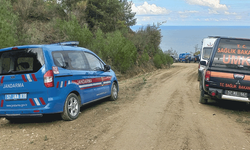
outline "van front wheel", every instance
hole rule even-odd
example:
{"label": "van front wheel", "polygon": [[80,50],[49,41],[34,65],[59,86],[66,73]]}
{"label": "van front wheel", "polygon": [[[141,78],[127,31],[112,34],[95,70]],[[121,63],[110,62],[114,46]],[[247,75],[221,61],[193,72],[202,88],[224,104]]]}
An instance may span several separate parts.
{"label": "van front wheel", "polygon": [[113,101],[117,100],[118,98],[118,87],[117,83],[113,82],[111,89],[111,93],[110,100]]}
{"label": "van front wheel", "polygon": [[73,93],[72,93],[68,95],[65,102],[64,107],[63,113],[61,115],[62,119],[66,121],[70,121],[74,120],[79,116],[80,108],[80,102],[77,96],[78,95],[76,95]]}

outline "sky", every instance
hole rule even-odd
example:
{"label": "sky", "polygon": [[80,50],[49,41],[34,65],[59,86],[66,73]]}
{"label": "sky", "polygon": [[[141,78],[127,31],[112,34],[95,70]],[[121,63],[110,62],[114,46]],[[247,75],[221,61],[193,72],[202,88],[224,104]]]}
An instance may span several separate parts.
{"label": "sky", "polygon": [[137,24],[135,25],[143,25],[162,23],[163,26],[250,26],[250,0],[131,0],[132,4],[132,11],[136,12]]}

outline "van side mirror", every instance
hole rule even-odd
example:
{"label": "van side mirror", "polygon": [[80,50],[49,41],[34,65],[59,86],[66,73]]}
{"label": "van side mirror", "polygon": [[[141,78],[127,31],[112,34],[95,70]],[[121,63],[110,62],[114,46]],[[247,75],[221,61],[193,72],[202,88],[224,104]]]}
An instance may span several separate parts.
{"label": "van side mirror", "polygon": [[206,66],[207,64],[207,62],[205,61],[200,61],[200,65]]}
{"label": "van side mirror", "polygon": [[109,65],[105,65],[104,68],[104,72],[109,71],[111,68],[111,66]]}

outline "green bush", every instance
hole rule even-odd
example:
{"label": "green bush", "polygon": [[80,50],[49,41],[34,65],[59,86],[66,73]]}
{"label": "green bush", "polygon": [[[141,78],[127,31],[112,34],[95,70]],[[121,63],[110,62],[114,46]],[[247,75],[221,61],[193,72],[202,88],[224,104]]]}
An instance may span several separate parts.
{"label": "green bush", "polygon": [[169,65],[173,64],[174,60],[173,59],[170,55],[166,54],[165,53],[167,62],[168,66]]}
{"label": "green bush", "polygon": [[95,34],[95,38],[93,38],[91,46],[88,48],[91,49],[93,51],[100,57],[105,61],[107,62],[109,58],[110,54],[110,52],[109,45],[107,43],[106,36],[102,31],[100,28],[98,28]]}
{"label": "green bush", "polygon": [[17,29],[16,24],[18,20],[18,16],[14,14],[11,3],[9,0],[0,0],[0,38],[0,48],[8,47],[16,45],[17,39],[16,32],[17,34]]}
{"label": "green bush", "polygon": [[165,54],[161,51],[159,51],[154,57],[154,64],[157,68],[161,68],[163,64],[164,65],[168,65],[168,66],[172,64],[173,64],[173,60],[170,55],[166,54]]}
{"label": "green bush", "polygon": [[83,47],[87,47],[91,44],[93,36],[92,32],[89,30],[87,26],[81,27],[77,20],[75,16],[72,15],[71,20],[68,21],[64,20],[58,19],[56,26],[57,29],[59,29],[58,32],[60,32],[61,36],[65,37],[64,40],[67,41],[79,41],[79,46]]}
{"label": "green bush", "polygon": [[149,25],[145,27],[141,27],[131,38],[132,43],[133,42],[137,49],[137,52],[140,53],[144,52],[145,49],[150,57],[156,56],[154,55],[158,53],[159,46],[161,41],[161,33],[160,29],[158,25],[155,25],[151,26]]}
{"label": "green bush", "polygon": [[113,67],[115,67],[119,72],[120,70],[123,74],[124,73],[133,65],[134,65],[136,58],[136,48],[133,43],[123,36],[123,34],[119,31],[117,31],[109,33],[103,33],[101,29],[97,29],[95,36],[90,47],[91,50],[98,54],[101,59],[108,63],[111,63]]}
{"label": "green bush", "polygon": [[120,31],[115,31],[115,32],[107,34],[107,41],[109,46],[110,54],[111,59],[112,57],[113,66],[114,66],[120,71],[124,73],[135,63],[137,55],[136,50],[136,48],[133,43],[124,37]]}
{"label": "green bush", "polygon": [[163,65],[167,65],[168,62],[167,59],[166,55],[163,53],[160,54],[162,62]]}
{"label": "green bush", "polygon": [[149,60],[149,56],[146,50],[145,49],[142,55],[141,55],[139,59],[139,63],[140,65],[148,62]]}
{"label": "green bush", "polygon": [[153,61],[155,66],[158,68],[161,68],[161,66],[163,63],[162,59],[160,54],[156,54],[154,57]]}

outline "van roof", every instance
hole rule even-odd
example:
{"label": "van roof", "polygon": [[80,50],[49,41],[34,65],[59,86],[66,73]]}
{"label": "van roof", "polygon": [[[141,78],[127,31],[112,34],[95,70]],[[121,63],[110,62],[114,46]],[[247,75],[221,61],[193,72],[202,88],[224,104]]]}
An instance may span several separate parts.
{"label": "van roof", "polygon": [[219,38],[223,39],[221,38],[226,39],[239,39],[246,40],[250,40],[249,38],[240,38],[234,37],[230,37],[216,36],[208,36],[211,38]]}
{"label": "van roof", "polygon": [[182,54],[191,54],[187,52],[183,52],[185,53],[179,53]]}
{"label": "van roof", "polygon": [[69,47],[73,50],[80,50],[91,51],[87,49],[82,47],[77,47],[78,44],[79,46],[79,42],[77,41],[68,41],[70,42],[65,42],[55,43],[49,44],[33,45],[26,45],[16,46],[4,48],[0,49],[0,51],[5,51],[15,49],[20,49],[35,48],[43,48],[49,51],[52,50],[56,50],[52,48],[55,47]]}

